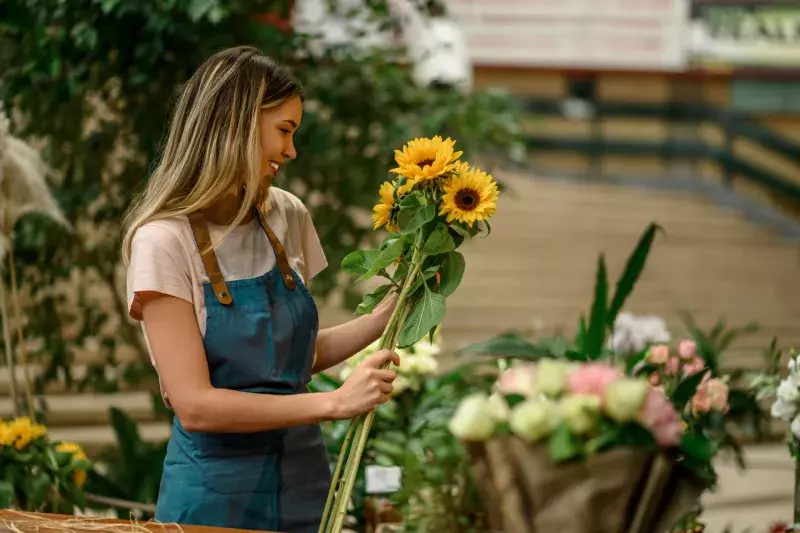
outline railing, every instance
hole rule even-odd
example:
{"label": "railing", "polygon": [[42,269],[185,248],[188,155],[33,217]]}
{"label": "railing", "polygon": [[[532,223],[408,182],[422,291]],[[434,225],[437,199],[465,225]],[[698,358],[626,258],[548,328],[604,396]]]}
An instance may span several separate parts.
{"label": "railing", "polygon": [[[725,182],[730,185],[737,176],[757,184],[800,208],[800,186],[773,172],[749,161],[734,152],[735,138],[743,138],[797,166],[797,172],[800,177],[800,145],[742,114],[716,108],[705,104],[676,102],[659,103],[635,103],[600,101],[588,101],[590,126],[588,135],[555,136],[546,132],[527,135],[527,147],[533,154],[538,150],[579,152],[588,156],[597,170],[604,155],[614,155],[660,157],[666,160],[676,158],[711,161],[719,165]],[[671,139],[653,140],[609,138],[600,126],[606,118],[649,118],[675,124],[711,124],[720,128],[724,136],[724,142],[720,147],[701,140]],[[563,100],[525,99],[524,106],[526,111],[536,116],[566,116]]]}

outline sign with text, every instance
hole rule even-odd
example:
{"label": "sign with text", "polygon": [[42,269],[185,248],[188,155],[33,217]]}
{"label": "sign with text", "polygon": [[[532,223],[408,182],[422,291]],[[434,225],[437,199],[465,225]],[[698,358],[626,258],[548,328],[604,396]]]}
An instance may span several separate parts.
{"label": "sign with text", "polygon": [[688,0],[448,0],[447,7],[466,34],[471,55],[476,66],[555,67],[629,69],[680,69],[684,67],[689,15]]}
{"label": "sign with text", "polygon": [[783,3],[747,2],[728,2],[724,3],[698,2],[694,9],[694,14],[691,24],[691,54],[694,61],[702,63],[713,63],[735,66],[800,68],[800,2]]}

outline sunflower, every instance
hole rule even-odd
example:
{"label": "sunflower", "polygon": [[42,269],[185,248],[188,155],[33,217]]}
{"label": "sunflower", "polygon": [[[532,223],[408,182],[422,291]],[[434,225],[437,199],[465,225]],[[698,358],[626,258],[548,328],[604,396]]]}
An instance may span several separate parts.
{"label": "sunflower", "polygon": [[398,165],[392,172],[405,177],[408,182],[399,189],[400,193],[408,192],[413,186],[421,182],[433,180],[451,171],[463,152],[454,152],[454,141],[449,138],[444,140],[439,136],[431,138],[417,138],[410,141],[404,146],[402,151],[395,149],[395,160]]}
{"label": "sunflower", "polygon": [[13,420],[8,423],[8,431],[10,432],[12,441],[14,446],[21,451],[30,443],[35,440],[46,435],[47,431],[46,427],[40,424],[34,422],[28,417],[21,417]]}
{"label": "sunflower", "polygon": [[[67,442],[61,442],[56,447],[56,451],[62,453],[68,453],[72,455],[72,461],[87,461],[88,459],[84,451],[81,446],[75,443]],[[74,472],[74,476],[76,483],[79,488],[83,486],[87,478],[87,473],[84,471],[79,469]]]}
{"label": "sunflower", "polygon": [[397,231],[397,226],[391,222],[391,213],[394,206],[394,184],[387,181],[382,184],[379,190],[380,199],[380,203],[376,204],[373,209],[372,219],[374,223],[374,230],[385,225],[388,232]]}
{"label": "sunflower", "polygon": [[455,173],[444,183],[442,188],[443,194],[440,215],[447,214],[447,223],[455,220],[472,226],[475,222],[485,220],[494,214],[499,191],[497,185],[492,176],[479,169],[469,168],[468,163],[458,163],[455,168]]}

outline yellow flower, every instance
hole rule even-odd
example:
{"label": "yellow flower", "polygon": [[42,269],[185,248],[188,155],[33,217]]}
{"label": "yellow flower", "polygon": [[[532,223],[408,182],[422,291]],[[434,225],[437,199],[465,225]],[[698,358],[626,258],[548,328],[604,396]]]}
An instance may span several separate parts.
{"label": "yellow flower", "polygon": [[444,140],[439,136],[431,138],[417,138],[410,141],[405,145],[402,151],[395,149],[395,160],[398,166],[390,172],[406,177],[407,183],[398,190],[403,195],[416,185],[423,182],[433,180],[453,170],[455,163],[463,152],[454,152],[454,146],[455,142],[449,138]]}
{"label": "yellow flower", "polygon": [[[57,452],[64,453],[68,453],[72,455],[72,461],[82,461],[89,460],[81,446],[75,443],[67,442],[62,442],[57,445],[55,449]],[[82,470],[76,470],[74,473],[75,480],[78,487],[83,487],[87,477],[87,473]]]}
{"label": "yellow flower", "polygon": [[28,417],[21,417],[13,420],[7,425],[10,432],[13,444],[18,450],[22,450],[35,440],[46,435],[47,431],[46,427],[40,424],[35,423]]}
{"label": "yellow flower", "polygon": [[447,222],[455,220],[472,226],[476,221],[486,220],[496,212],[496,203],[499,193],[497,185],[492,177],[481,170],[473,168],[468,168],[468,163],[458,163],[456,167],[456,173],[444,183],[443,188],[442,206],[439,215],[447,214]]}
{"label": "yellow flower", "polygon": [[373,209],[372,219],[374,223],[374,230],[385,225],[387,230],[391,232],[398,230],[397,226],[391,222],[391,212],[394,206],[394,184],[387,181],[382,184],[379,191],[380,199],[380,203],[376,204]]}
{"label": "yellow flower", "polygon": [[11,432],[10,428],[7,423],[0,421],[0,447],[5,446],[9,446],[13,444],[12,432]]}

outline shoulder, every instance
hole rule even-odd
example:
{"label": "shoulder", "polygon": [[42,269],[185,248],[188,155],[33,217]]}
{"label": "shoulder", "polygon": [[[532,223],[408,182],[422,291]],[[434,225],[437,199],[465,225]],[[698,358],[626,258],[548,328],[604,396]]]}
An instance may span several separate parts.
{"label": "shoulder", "polygon": [[162,256],[172,258],[172,262],[185,263],[193,242],[190,225],[186,216],[168,218],[147,222],[137,229],[132,238],[131,245],[131,261],[135,263],[135,258],[143,259],[154,256]]}
{"label": "shoulder", "polygon": [[308,209],[300,198],[287,190],[272,186],[269,195],[270,208],[275,209],[283,213],[288,217],[305,218],[308,214]]}

